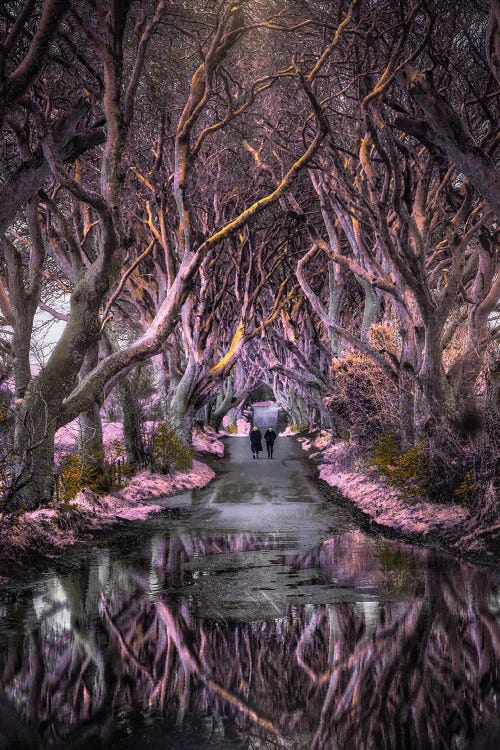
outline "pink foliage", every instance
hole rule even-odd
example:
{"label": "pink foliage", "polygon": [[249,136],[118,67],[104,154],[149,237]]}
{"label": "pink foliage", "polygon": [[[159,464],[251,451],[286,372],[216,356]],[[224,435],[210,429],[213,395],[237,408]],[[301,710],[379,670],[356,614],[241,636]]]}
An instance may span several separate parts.
{"label": "pink foliage", "polygon": [[[122,456],[124,452],[123,443],[123,426],[121,421],[109,422],[103,419],[102,421],[104,452],[106,460],[110,461]],[[77,451],[79,426],[78,418],[58,430],[55,436],[56,457],[66,453],[73,453]],[[147,421],[142,424],[147,435],[153,428],[155,423],[152,421]]]}
{"label": "pink foliage", "polygon": [[372,468],[367,466],[353,468],[353,461],[348,444],[342,441],[328,445],[326,441],[326,434],[320,434],[314,438],[301,441],[304,450],[317,450],[314,455],[319,463],[319,477],[329,485],[338,489],[361,510],[379,524],[407,533],[414,533],[426,535],[434,531],[452,531],[464,527],[470,519],[470,512],[465,508],[456,504],[438,505],[418,499],[405,497],[400,491],[392,486]]}
{"label": "pink foliage", "polygon": [[207,453],[222,457],[224,454],[224,445],[221,440],[218,439],[218,435],[209,425],[203,427],[203,429],[195,428],[193,431],[193,445],[196,451],[203,453]]}
{"label": "pink foliage", "polygon": [[[248,436],[250,431],[250,423],[245,417],[241,417],[237,419],[236,427],[237,425],[237,433],[231,433],[232,436]],[[227,431],[229,426],[229,417],[226,415],[223,419],[223,429]]]}
{"label": "pink foliage", "polygon": [[[17,560],[20,553],[36,550],[49,554],[59,549],[73,544],[85,534],[124,521],[139,521],[162,510],[162,506],[151,502],[152,498],[172,495],[207,485],[216,475],[211,468],[196,459],[190,471],[179,471],[167,476],[143,472],[133,477],[126,488],[103,497],[88,489],[81,490],[74,500],[62,511],[61,507],[55,505],[23,514],[15,519],[0,517],[0,532],[4,540],[1,556],[5,559]],[[103,422],[103,438],[106,460],[112,460],[123,454],[123,428],[121,422]],[[202,430],[194,430],[193,441],[195,449],[201,452],[222,456],[224,452],[224,446],[213,429],[206,427]],[[76,420],[56,432],[56,454],[59,459],[65,454],[76,452],[78,442],[78,421]],[[155,422],[145,422],[144,427],[147,435],[154,427]]]}
{"label": "pink foliage", "polygon": [[[73,453],[77,451],[79,427],[78,418],[58,430],[55,436],[55,441],[56,457],[60,457],[62,454]],[[103,435],[104,451],[106,460],[112,460],[117,458],[117,449],[118,444],[123,445],[123,431],[122,422],[108,422],[103,420],[102,424],[103,430]],[[153,423],[146,422],[144,425],[147,433]],[[123,448],[118,452],[123,453]]]}
{"label": "pink foliage", "polygon": [[[111,461],[124,455],[123,436],[123,426],[121,421],[111,422],[102,420],[104,452],[106,460]],[[208,426],[204,426],[203,430],[196,428],[193,432],[193,445],[196,451],[212,454],[218,456],[224,456],[224,446],[213,429]],[[76,452],[78,443],[78,419],[58,430],[55,437],[56,453],[58,459],[64,454]],[[143,426],[146,436],[155,428],[155,421],[144,421]]]}
{"label": "pink foliage", "polygon": [[36,550],[51,555],[57,550],[74,544],[82,535],[111,526],[122,521],[139,521],[162,510],[162,506],[149,502],[153,498],[158,498],[205,486],[215,477],[215,472],[209,467],[201,462],[195,460],[190,471],[180,471],[167,476],[159,475],[143,472],[133,478],[128,486],[121,490],[105,496],[100,496],[88,489],[81,490],[62,514],[60,508],[55,506],[25,513],[15,519],[0,517],[0,530],[3,540],[1,557],[5,559],[18,560],[20,554]]}
{"label": "pink foliage", "polygon": [[87,489],[82,491],[76,496],[74,503],[83,514],[89,514],[98,520],[99,525],[106,525],[116,519],[131,520],[142,520],[148,516],[161,510],[161,506],[146,502],[151,498],[172,495],[182,491],[205,486],[214,478],[215,473],[211,468],[200,462],[195,460],[192,468],[188,471],[181,471],[168,475],[160,475],[147,472],[142,472],[134,477],[124,489],[103,497],[99,496]]}
{"label": "pink foliage", "polygon": [[[291,429],[291,425],[288,424],[285,429],[281,432],[279,434],[284,437],[288,436],[292,436],[296,435],[296,431]],[[299,443],[303,441],[303,439],[299,439]],[[304,448],[308,450],[310,448]]]}

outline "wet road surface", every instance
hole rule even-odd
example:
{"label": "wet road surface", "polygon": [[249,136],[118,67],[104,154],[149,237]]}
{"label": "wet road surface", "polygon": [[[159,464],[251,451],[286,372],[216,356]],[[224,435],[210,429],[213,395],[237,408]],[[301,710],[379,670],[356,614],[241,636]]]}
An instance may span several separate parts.
{"label": "wet road surface", "polygon": [[163,500],[166,513],[145,524],[137,536],[131,531],[76,558],[72,569],[47,572],[15,602],[0,608],[0,747],[157,749],[254,748],[396,750],[494,747],[498,733],[500,622],[499,576],[493,571],[359,532],[349,512],[325,500],[308,478],[300,445],[292,438],[277,438],[274,458],[252,460],[248,438],[230,438],[218,479],[207,488]]}

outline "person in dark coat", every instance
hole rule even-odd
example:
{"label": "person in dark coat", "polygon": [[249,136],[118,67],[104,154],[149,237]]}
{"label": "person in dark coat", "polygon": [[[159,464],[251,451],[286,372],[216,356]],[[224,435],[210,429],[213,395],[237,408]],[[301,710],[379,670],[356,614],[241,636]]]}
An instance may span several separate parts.
{"label": "person in dark coat", "polygon": [[264,438],[266,443],[268,458],[273,458],[273,449],[274,443],[277,437],[275,431],[269,426],[264,434]]}
{"label": "person in dark coat", "polygon": [[250,432],[250,439],[252,454],[253,458],[258,458],[258,453],[263,450],[262,445],[262,435],[259,429],[255,425]]}

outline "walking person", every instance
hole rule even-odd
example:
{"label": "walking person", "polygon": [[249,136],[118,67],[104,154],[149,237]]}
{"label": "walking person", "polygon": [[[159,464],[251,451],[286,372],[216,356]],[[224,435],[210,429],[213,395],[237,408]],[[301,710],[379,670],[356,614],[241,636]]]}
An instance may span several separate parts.
{"label": "walking person", "polygon": [[252,454],[253,458],[258,458],[258,453],[263,450],[262,445],[262,435],[260,431],[255,425],[250,432],[250,439]]}
{"label": "walking person", "polygon": [[266,443],[268,458],[273,458],[273,451],[274,443],[277,437],[275,431],[269,426],[264,434],[264,438]]}

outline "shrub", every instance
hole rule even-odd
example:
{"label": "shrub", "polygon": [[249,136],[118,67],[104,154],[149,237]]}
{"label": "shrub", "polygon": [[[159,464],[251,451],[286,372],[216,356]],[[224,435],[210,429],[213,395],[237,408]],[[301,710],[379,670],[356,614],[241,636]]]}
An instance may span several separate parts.
{"label": "shrub", "polygon": [[60,463],[58,476],[59,486],[58,498],[63,505],[68,505],[74,499],[78,492],[84,488],[88,488],[98,493],[104,493],[110,489],[109,483],[107,477],[99,471],[97,467],[90,464],[83,464],[79,454],[65,456]]}
{"label": "shrub", "polygon": [[428,486],[428,493],[431,500],[439,502],[457,501],[468,504],[472,502],[476,493],[477,480],[480,475],[475,459],[481,452],[481,440],[464,440],[457,438],[456,432],[443,421],[435,426],[431,434],[427,436],[425,453],[430,480]]}
{"label": "shrub", "polygon": [[368,339],[370,344],[376,349],[382,353],[387,353],[398,359],[399,359],[401,352],[401,342],[400,338],[393,327],[381,324],[373,324],[369,330]]}
{"label": "shrub", "polygon": [[469,503],[474,496],[477,488],[474,479],[472,470],[468,470],[465,474],[463,481],[455,488],[454,492],[454,496],[459,500],[465,503]]}
{"label": "shrub", "polygon": [[405,495],[422,495],[427,492],[429,477],[428,466],[424,451],[425,445],[423,441],[416,444],[404,451],[400,451],[397,440],[393,434],[379,436],[375,444],[372,456],[373,463],[381,473],[387,477],[390,483],[403,490]]}
{"label": "shrub", "polygon": [[168,422],[161,422],[152,433],[150,443],[150,463],[153,471],[159,471],[163,473],[167,473],[176,470],[184,470],[192,468],[193,455],[193,451],[185,445],[177,433],[174,427]]}
{"label": "shrub", "polygon": [[126,451],[122,441],[118,439],[114,439],[109,442],[109,449],[110,453],[113,457],[118,459],[122,458],[126,455]]}
{"label": "shrub", "polygon": [[67,508],[80,490],[87,488],[98,494],[103,494],[114,489],[121,489],[134,473],[134,468],[129,464],[123,462],[119,464],[106,464],[106,471],[103,473],[98,465],[83,463],[79,454],[64,456],[59,467],[58,478],[58,498],[63,508]]}
{"label": "shrub", "polygon": [[231,423],[233,424],[229,424],[228,429],[228,433],[231,434],[237,434],[238,430],[238,428],[237,424]]}
{"label": "shrub", "polygon": [[366,356],[353,352],[333,362],[331,369],[331,395],[325,399],[325,403],[330,412],[338,434],[350,433],[351,437],[362,443],[372,443],[379,434],[396,433],[398,429],[398,397],[396,385],[385,373]]}

